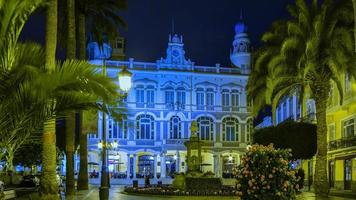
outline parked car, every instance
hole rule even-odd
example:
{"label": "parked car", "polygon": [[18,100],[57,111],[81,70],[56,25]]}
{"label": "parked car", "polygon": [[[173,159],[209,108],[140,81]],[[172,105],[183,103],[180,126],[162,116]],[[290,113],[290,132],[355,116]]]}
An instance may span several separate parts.
{"label": "parked car", "polygon": [[33,175],[27,175],[23,177],[23,179],[20,184],[23,187],[35,187],[39,186],[40,180],[39,178]]}

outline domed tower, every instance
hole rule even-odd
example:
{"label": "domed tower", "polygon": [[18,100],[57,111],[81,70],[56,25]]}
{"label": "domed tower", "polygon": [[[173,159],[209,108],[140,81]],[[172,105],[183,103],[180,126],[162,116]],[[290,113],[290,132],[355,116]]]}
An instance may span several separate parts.
{"label": "domed tower", "polygon": [[230,59],[233,66],[241,69],[241,73],[244,74],[249,74],[250,72],[251,59],[250,46],[250,41],[248,37],[247,30],[247,26],[243,20],[242,16],[242,12],[241,11],[240,20],[235,26],[235,35],[233,43],[233,49],[230,53]]}

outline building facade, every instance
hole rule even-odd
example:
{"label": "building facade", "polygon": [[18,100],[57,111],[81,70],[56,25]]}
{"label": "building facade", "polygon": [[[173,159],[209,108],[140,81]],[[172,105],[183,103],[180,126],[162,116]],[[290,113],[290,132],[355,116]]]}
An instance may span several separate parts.
{"label": "building facade", "polygon": [[[107,76],[117,79],[117,75],[123,66],[127,66],[129,71],[133,73],[132,80],[132,87],[123,103],[123,107],[126,108],[127,119],[120,122],[115,121],[109,116],[104,119],[99,112],[98,133],[89,135],[88,147],[89,151],[89,162],[93,165],[88,171],[100,170],[100,150],[98,145],[102,139],[102,119],[106,121],[107,140],[111,142],[118,141],[118,148],[110,149],[108,155],[108,162],[109,170],[114,177],[125,179],[142,178],[145,174],[157,179],[169,178],[176,172],[183,172],[187,170],[185,141],[189,139],[191,122],[195,120],[198,124],[198,136],[203,143],[201,171],[206,172],[212,172],[218,177],[230,177],[233,167],[240,163],[240,157],[245,151],[251,139],[252,121],[250,113],[250,105],[247,100],[245,88],[250,70],[250,44],[247,33],[247,28],[243,22],[238,22],[235,27],[235,37],[233,43],[233,50],[230,57],[233,66],[225,67],[219,65],[211,66],[199,66],[185,56],[183,36],[175,34],[169,35],[168,46],[166,50],[166,56],[154,62],[145,62],[137,61],[131,58],[127,61],[106,59],[106,66]],[[106,46],[101,52],[96,43],[90,43],[87,48],[91,57],[90,62],[99,66],[103,64],[103,57],[109,57],[113,47]]]}
{"label": "building facade", "polygon": [[328,139],[328,173],[330,186],[338,190],[350,190],[356,194],[356,131],[355,127],[356,115],[356,83],[348,74],[344,74],[343,77],[344,99],[343,104],[340,106],[340,98],[335,84],[333,82],[330,92],[330,97],[328,102],[327,117]]}

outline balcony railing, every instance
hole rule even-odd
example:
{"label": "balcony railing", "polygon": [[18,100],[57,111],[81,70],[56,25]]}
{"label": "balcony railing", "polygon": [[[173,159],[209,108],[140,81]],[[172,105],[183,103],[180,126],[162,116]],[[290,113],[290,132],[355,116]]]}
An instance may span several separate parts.
{"label": "balcony railing", "polygon": [[115,67],[128,66],[130,70],[131,69],[136,70],[172,70],[187,71],[191,71],[205,73],[211,73],[232,74],[246,74],[250,73],[250,70],[246,69],[242,69],[229,67],[220,67],[220,65],[212,66],[200,66],[190,65],[192,66],[187,65],[179,67],[176,67],[176,65],[168,64],[157,63],[143,62],[139,62],[135,61],[132,59],[128,60],[130,61],[118,61],[108,60],[106,61],[106,65],[110,67]]}
{"label": "balcony railing", "polygon": [[149,109],[147,108],[157,111],[190,111],[190,110],[194,111],[198,111],[219,112],[225,112],[232,113],[230,112],[241,113],[247,113],[251,112],[251,108],[250,107],[242,106],[232,106],[210,105],[195,105],[176,103],[147,103],[139,102],[141,103],[133,102],[124,102],[122,106],[119,108],[140,109]]}
{"label": "balcony railing", "polygon": [[330,141],[328,145],[328,149],[329,151],[341,149],[352,147],[356,147],[356,136],[354,136],[352,137],[344,138],[337,140]]}

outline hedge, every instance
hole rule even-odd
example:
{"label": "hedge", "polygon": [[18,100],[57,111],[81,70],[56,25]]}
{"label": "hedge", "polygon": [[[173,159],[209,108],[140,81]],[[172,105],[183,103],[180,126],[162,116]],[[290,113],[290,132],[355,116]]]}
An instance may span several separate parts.
{"label": "hedge", "polygon": [[222,186],[222,183],[220,178],[216,178],[200,177],[186,177],[186,183],[185,181],[186,191],[217,191],[221,190]]}
{"label": "hedge", "polygon": [[317,147],[316,146],[317,141],[316,134],[316,125],[314,124],[303,122],[297,122],[289,120],[278,125],[260,129],[255,129],[253,137],[253,142],[259,144],[264,145],[268,145],[273,142],[275,148],[286,149],[292,149],[293,159],[310,159],[315,155]]}

